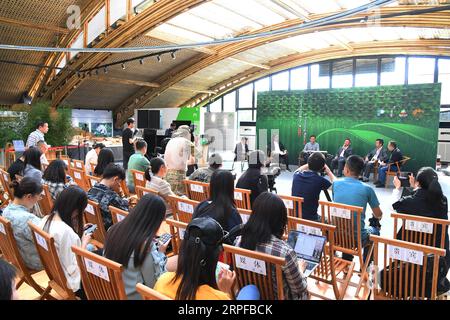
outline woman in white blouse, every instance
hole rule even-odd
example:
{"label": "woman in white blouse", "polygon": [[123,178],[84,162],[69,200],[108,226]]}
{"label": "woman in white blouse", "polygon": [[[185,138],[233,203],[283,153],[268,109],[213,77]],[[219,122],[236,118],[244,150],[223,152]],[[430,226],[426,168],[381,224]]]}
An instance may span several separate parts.
{"label": "woman in white blouse", "polygon": [[147,180],[146,184],[146,188],[152,189],[158,192],[158,194],[162,197],[165,202],[166,206],[166,216],[172,213],[171,209],[169,204],[168,206],[167,196],[175,196],[174,192],[172,192],[170,184],[164,179],[167,174],[167,168],[163,159],[155,157],[150,162],[150,167],[146,170],[145,175],[146,180]]}
{"label": "woman in white blouse", "polygon": [[83,213],[87,205],[87,195],[79,186],[70,186],[62,191],[57,199],[56,199],[52,213],[42,219],[39,225],[44,231],[48,233],[54,238],[56,247],[62,268],[67,279],[67,286],[74,291],[75,294],[81,298],[86,298],[81,287],[81,277],[79,268],[77,264],[76,257],[70,248],[74,245],[86,249],[91,238],[91,234],[84,234]]}

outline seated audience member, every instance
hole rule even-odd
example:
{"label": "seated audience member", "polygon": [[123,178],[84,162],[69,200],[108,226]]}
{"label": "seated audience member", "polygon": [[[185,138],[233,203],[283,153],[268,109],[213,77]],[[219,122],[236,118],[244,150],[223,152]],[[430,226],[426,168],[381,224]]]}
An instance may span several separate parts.
{"label": "seated audience member", "polygon": [[110,163],[104,170],[101,181],[93,186],[88,192],[88,199],[98,203],[100,207],[103,219],[105,230],[107,231],[112,224],[112,218],[108,207],[111,205],[117,208],[128,211],[129,205],[128,200],[121,198],[118,193],[120,189],[121,183],[125,178],[125,171],[121,166]]}
{"label": "seated audience member", "polygon": [[212,176],[210,186],[210,199],[202,202],[197,206],[194,212],[193,218],[209,216],[219,222],[223,229],[228,232],[236,226],[242,224],[242,220],[236,208],[234,201],[234,180],[231,172],[223,170],[216,170]]}
{"label": "seated audience member", "polygon": [[4,260],[0,258],[0,301],[13,300],[18,300],[18,294],[16,290],[16,282],[17,272],[14,266]]}
{"label": "seated audience member", "polygon": [[274,162],[277,163],[277,162],[281,164],[283,161],[286,166],[287,171],[291,171],[289,168],[289,164],[288,153],[287,149],[284,146],[279,140],[279,136],[280,135],[276,134],[272,136],[272,139],[270,149],[270,154],[271,158],[275,158]]}
{"label": "seated audience member", "polygon": [[[372,209],[374,217],[379,220],[382,218],[382,212],[380,208],[380,204],[374,191],[370,186],[358,180],[358,178],[362,171],[364,166],[364,161],[362,157],[355,155],[351,155],[347,160],[344,169],[345,178],[334,181],[332,191],[333,189],[333,198],[334,202],[340,203],[348,205],[362,207],[363,211],[361,215],[361,239],[364,250],[363,257],[365,262],[367,256],[370,243],[369,234],[380,235],[380,228],[371,226],[366,227],[365,222],[365,214],[368,203]],[[354,256],[343,253],[343,259],[352,260]],[[356,238],[357,230],[357,225],[355,221],[355,228],[354,232]]]}
{"label": "seated audience member", "polygon": [[94,144],[91,150],[86,154],[85,161],[85,166],[86,174],[90,174],[89,175],[93,174],[93,171],[91,165],[92,164],[96,166],[98,162],[98,156],[100,152],[106,146],[102,143],[97,143],[95,144]]}
{"label": "seated audience member", "polygon": [[35,246],[31,231],[28,225],[28,222],[38,225],[40,223],[41,219],[29,212],[39,200],[41,196],[42,189],[42,185],[29,177],[25,177],[20,182],[16,181],[13,181],[12,186],[14,193],[14,199],[4,210],[2,216],[10,222],[13,230],[14,236],[17,242],[18,249],[27,267],[32,270],[41,270],[43,267]]}
{"label": "seated audience member", "polygon": [[75,246],[85,249],[88,245],[91,238],[92,234],[83,233],[85,229],[91,225],[84,225],[83,220],[84,211],[87,205],[87,197],[85,192],[78,186],[70,186],[61,192],[55,202],[51,213],[43,218],[38,226],[44,231],[51,235],[54,239],[60,263],[67,279],[67,285],[78,296],[85,298],[84,292],[81,287],[81,276],[75,255],[70,247]]}
{"label": "seated audience member", "polygon": [[316,137],[315,135],[311,135],[310,137],[310,141],[307,143],[306,143],[302,152],[303,152],[303,159],[306,164],[307,162],[309,157],[313,152],[320,151],[320,148],[319,143],[316,142]]}
{"label": "seated audience member", "polygon": [[48,150],[48,146],[45,141],[41,140],[37,142],[37,147],[41,154],[40,158],[41,164],[42,165],[49,165],[49,162],[46,157],[46,153]]}
{"label": "seated audience member", "polygon": [[[283,290],[285,299],[290,300],[304,300],[309,299],[309,294],[307,286],[307,281],[303,274],[306,269],[306,263],[302,259],[300,263],[295,252],[282,238],[287,224],[287,211],[283,201],[277,195],[266,192],[258,196],[253,206],[253,211],[248,221],[244,226],[240,236],[236,238],[235,245],[245,249],[253,250],[283,258],[287,261],[282,268]],[[272,281],[276,284],[276,277],[275,270],[272,270]],[[277,292],[274,292],[274,296],[277,297]]]}
{"label": "seated audience member", "polygon": [[36,182],[41,183],[42,176],[41,165],[40,159],[41,155],[40,151],[35,147],[31,147],[24,152],[24,168],[22,172],[19,174],[23,177],[29,177],[36,181]]}
{"label": "seated audience member", "polygon": [[261,173],[261,169],[264,165],[265,161],[265,153],[259,150],[251,152],[249,156],[249,166],[248,170],[243,173],[239,179],[236,186],[238,188],[246,189],[251,190],[250,200],[252,204],[258,195],[262,193],[268,191],[268,180],[267,176]]}
{"label": "seated audience member", "polygon": [[[334,175],[325,163],[325,158],[323,154],[319,152],[314,152],[309,156],[307,164],[299,168],[294,174],[292,186],[292,196],[301,197],[305,200],[302,204],[302,218],[304,219],[316,221],[320,222],[321,220],[320,216],[316,213],[319,205],[318,201],[319,201],[321,191],[329,189],[336,178]],[[319,174],[324,170],[330,180],[326,179]]]}
{"label": "seated audience member", "polygon": [[104,256],[123,265],[124,269],[122,276],[127,296],[129,300],[141,300],[141,296],[136,290],[136,283],[142,283],[151,288],[153,288],[160,275],[167,271],[166,268],[167,259],[165,253],[168,243],[162,244],[158,242],[156,234],[165,218],[165,205],[161,198],[151,194],[145,194],[138,203],[136,207],[131,210],[129,215],[123,220],[109,229],[107,235],[104,248]]}
{"label": "seated audience member", "polygon": [[235,156],[234,158],[234,162],[239,161],[244,161],[247,159],[249,151],[248,142],[248,138],[244,137],[241,137],[241,141],[240,142],[236,144],[234,151]]}
{"label": "seated audience member", "polygon": [[219,223],[210,217],[194,218],[188,225],[181,243],[177,265],[176,272],[167,272],[160,276],[154,287],[155,290],[173,299],[180,300],[230,300],[232,295],[233,285],[236,278],[235,272],[221,268],[219,272],[218,279],[216,281],[216,269],[218,269],[218,264],[219,256],[222,251],[222,244],[224,232]]}
{"label": "seated audience member", "polygon": [[51,196],[53,200],[56,200],[57,196],[66,188],[70,185],[74,183],[71,177],[67,173],[67,165],[61,159],[57,159],[51,162],[44,172],[43,177],[43,183],[48,185]]}
{"label": "seated audience member", "polygon": [[391,153],[387,161],[388,162],[381,162],[378,169],[378,181],[374,183],[377,188],[383,187],[385,186],[386,178],[386,171],[387,173],[389,166],[387,165],[391,164],[390,166],[390,170],[396,173],[399,169],[395,163],[401,161],[403,158],[402,152],[398,149],[397,144],[395,141],[390,141],[388,145],[388,149]]}
{"label": "seated audience member", "polygon": [[388,159],[386,150],[384,148],[384,140],[382,139],[377,139],[375,143],[375,148],[368,153],[365,159],[365,163],[363,181],[368,183],[370,174],[373,170],[376,162],[380,163],[384,162]]}
{"label": "seated audience member", "polygon": [[342,171],[344,167],[346,160],[352,153],[351,141],[348,137],[344,142],[343,146],[339,148],[335,157],[332,161],[331,164],[331,169],[333,173],[336,168],[338,169],[337,175],[338,177],[342,177]]}
{"label": "seated audience member", "polygon": [[19,175],[21,174],[24,168],[24,162],[25,158],[23,154],[21,157],[17,158],[15,162],[8,168],[7,172],[9,173],[10,179],[12,181],[16,180],[16,174]]}
{"label": "seated audience member", "polygon": [[172,213],[171,207],[169,204],[167,197],[170,196],[174,196],[176,195],[172,192],[170,184],[164,179],[167,173],[167,168],[163,159],[161,158],[153,158],[150,162],[150,166],[145,172],[146,183],[146,187],[155,190],[162,197],[165,203],[166,207],[166,214],[168,215]]}
{"label": "seated audience member", "polygon": [[211,155],[208,161],[209,165],[209,167],[205,168],[200,168],[195,171],[189,176],[189,180],[198,181],[206,183],[209,183],[214,172],[222,167],[222,157],[218,154],[216,153]]}
{"label": "seated audience member", "polygon": [[[448,202],[446,197],[443,193],[439,182],[437,173],[430,166],[419,169],[416,180],[413,176],[410,176],[410,186],[415,189],[411,195],[401,197],[401,181],[396,177],[394,177],[394,197],[399,200],[395,202],[392,206],[394,210],[400,213],[440,219],[448,220]],[[450,267],[450,255],[448,230],[445,236],[445,246],[446,253],[445,258],[447,266],[442,275],[445,277]],[[438,227],[436,231],[436,241],[435,246],[440,247],[442,228]],[[401,238],[402,230],[397,233],[397,238]]]}
{"label": "seated audience member", "polygon": [[133,176],[131,170],[135,170],[144,172],[150,166],[150,161],[146,158],[147,148],[147,143],[143,140],[138,140],[135,144],[135,148],[136,152],[129,159],[128,163],[127,178],[128,182],[127,185],[130,192],[135,193],[135,188]]}
{"label": "seated audience member", "polygon": [[114,155],[111,149],[107,148],[103,148],[99,153],[98,158],[98,162],[93,172],[96,177],[102,177],[103,173],[105,169],[109,164],[114,163]]}
{"label": "seated audience member", "polygon": [[176,123],[173,122],[171,123],[169,128],[165,130],[165,137],[169,137],[169,139],[172,135],[172,134],[176,129]]}

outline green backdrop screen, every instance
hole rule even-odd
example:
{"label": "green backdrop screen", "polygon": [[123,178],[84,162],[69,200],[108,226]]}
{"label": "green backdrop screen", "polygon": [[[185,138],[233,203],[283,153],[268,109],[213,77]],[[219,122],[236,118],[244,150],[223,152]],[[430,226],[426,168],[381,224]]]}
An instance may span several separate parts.
{"label": "green backdrop screen", "polygon": [[[386,148],[388,140],[395,140],[403,154],[412,158],[404,169],[415,172],[422,166],[435,167],[438,135],[441,84],[419,84],[417,85],[384,86],[336,89],[322,89],[302,91],[271,91],[257,93],[257,119],[258,145],[264,145],[262,139],[267,138],[266,143],[270,143],[270,138],[274,131],[278,130],[281,141],[289,151],[290,164],[297,164],[299,152],[303,149],[304,141],[308,142],[311,134],[316,135],[321,149],[335,155],[346,137],[351,138],[353,153],[364,156],[372,149],[377,138],[384,139]],[[261,133],[261,129],[268,130],[265,136]]]}

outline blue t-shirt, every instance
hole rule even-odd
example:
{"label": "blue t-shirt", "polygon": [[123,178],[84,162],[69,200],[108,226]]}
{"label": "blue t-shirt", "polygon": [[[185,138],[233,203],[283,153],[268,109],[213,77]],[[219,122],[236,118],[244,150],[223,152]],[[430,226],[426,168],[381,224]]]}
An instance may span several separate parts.
{"label": "blue t-shirt", "polygon": [[317,210],[321,191],[327,189],[331,186],[331,182],[318,174],[318,173],[311,171],[305,171],[301,172],[297,172],[294,174],[292,186],[292,196],[305,198],[302,207],[302,219],[312,220],[316,221],[318,218]]}
{"label": "blue t-shirt", "polygon": [[379,207],[380,204],[378,200],[374,190],[368,185],[358,180],[358,179],[346,177],[347,178],[340,179],[334,182],[333,187],[333,201],[335,202],[354,206],[363,207],[363,211],[361,215],[361,234],[362,238],[366,237],[368,233],[365,227],[365,212],[368,203],[372,209]]}

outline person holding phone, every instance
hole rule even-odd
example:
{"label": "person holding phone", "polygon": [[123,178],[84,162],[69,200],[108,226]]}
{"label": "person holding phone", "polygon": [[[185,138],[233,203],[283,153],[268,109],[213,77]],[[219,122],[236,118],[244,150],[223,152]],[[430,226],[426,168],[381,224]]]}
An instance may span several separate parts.
{"label": "person holding phone", "polygon": [[141,199],[133,210],[129,214],[126,218],[119,223],[112,226],[108,231],[105,242],[104,251],[104,256],[123,265],[124,269],[122,276],[125,287],[125,291],[129,300],[141,300],[141,296],[136,290],[136,283],[142,283],[149,287],[153,288],[159,277],[169,270],[174,270],[175,264],[176,256],[168,260],[165,254],[167,247],[170,242],[170,237],[165,236],[158,239],[156,235],[161,225],[165,218],[166,208],[165,204],[161,198],[152,194],[146,194]]}
{"label": "person holding phone", "polygon": [[87,299],[81,285],[81,276],[75,255],[70,248],[73,246],[78,246],[86,250],[93,234],[89,232],[84,232],[86,228],[92,225],[83,225],[83,214],[87,204],[87,197],[85,192],[78,186],[70,186],[61,192],[54,203],[53,209],[51,213],[43,218],[38,226],[53,237],[62,268],[67,279],[68,286],[76,295],[82,299]]}

